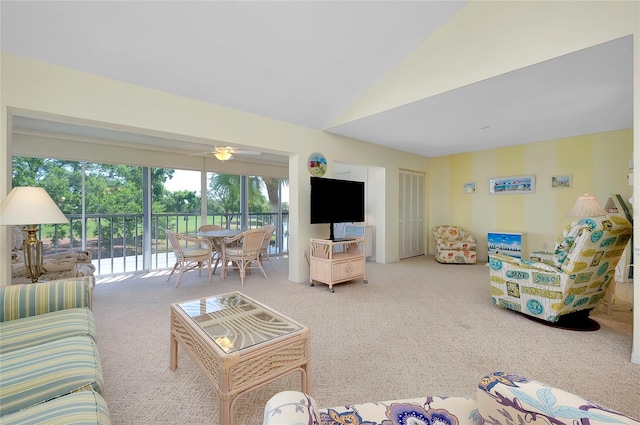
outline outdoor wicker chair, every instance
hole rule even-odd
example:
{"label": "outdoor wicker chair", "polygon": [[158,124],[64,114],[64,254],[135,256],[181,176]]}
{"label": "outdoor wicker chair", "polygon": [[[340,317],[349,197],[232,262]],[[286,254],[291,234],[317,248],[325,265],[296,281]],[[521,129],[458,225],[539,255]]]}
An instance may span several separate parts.
{"label": "outdoor wicker chair", "polygon": [[174,272],[179,268],[179,272],[176,283],[177,288],[183,275],[187,271],[198,268],[200,277],[203,265],[208,268],[209,280],[211,283],[213,270],[212,266],[213,252],[211,244],[208,240],[199,238],[194,236],[182,235],[167,229],[165,232],[173,248],[176,262],[167,280],[169,281]]}

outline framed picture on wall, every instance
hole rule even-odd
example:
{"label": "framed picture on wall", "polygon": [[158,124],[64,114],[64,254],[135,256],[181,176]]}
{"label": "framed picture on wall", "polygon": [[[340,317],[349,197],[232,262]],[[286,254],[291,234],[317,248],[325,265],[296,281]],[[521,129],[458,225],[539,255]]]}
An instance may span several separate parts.
{"label": "framed picture on wall", "polygon": [[463,184],[463,193],[474,193],[477,191],[477,187],[476,182],[467,182]]}
{"label": "framed picture on wall", "polygon": [[566,174],[562,175],[555,175],[551,177],[551,187],[554,188],[571,188],[572,186],[572,175]]}
{"label": "framed picture on wall", "polygon": [[502,177],[494,178],[489,180],[489,192],[492,194],[526,194],[535,192],[535,175],[522,175],[520,176]]}

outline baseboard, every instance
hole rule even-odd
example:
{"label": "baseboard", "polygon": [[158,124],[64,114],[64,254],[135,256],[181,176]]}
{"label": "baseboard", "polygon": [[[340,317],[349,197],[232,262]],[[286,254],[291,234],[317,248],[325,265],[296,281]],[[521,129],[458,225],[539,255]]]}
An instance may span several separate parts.
{"label": "baseboard", "polygon": [[632,353],[631,358],[631,362],[636,364],[640,364],[640,353]]}

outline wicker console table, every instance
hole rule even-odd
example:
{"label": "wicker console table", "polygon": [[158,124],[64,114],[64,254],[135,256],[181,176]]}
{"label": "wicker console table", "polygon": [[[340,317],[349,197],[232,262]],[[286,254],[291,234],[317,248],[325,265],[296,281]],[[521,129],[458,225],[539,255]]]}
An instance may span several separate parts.
{"label": "wicker console table", "polygon": [[196,300],[171,304],[170,370],[177,369],[178,343],[200,367],[212,384],[218,396],[220,405],[219,424],[232,425],[234,402],[239,395],[297,371],[301,373],[302,392],[310,393],[308,373],[310,332],[307,327],[238,292],[234,292]]}
{"label": "wicker console table", "polygon": [[315,281],[327,284],[331,292],[334,292],[333,285],[339,283],[361,278],[366,283],[365,269],[364,238],[351,238],[335,241],[323,239],[316,239],[312,238],[310,241],[310,283],[313,287]]}

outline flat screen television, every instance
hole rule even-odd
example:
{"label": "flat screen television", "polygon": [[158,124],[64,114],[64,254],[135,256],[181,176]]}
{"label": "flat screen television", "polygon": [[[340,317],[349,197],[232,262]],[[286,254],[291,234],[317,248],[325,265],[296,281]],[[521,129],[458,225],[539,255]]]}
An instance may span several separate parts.
{"label": "flat screen television", "polygon": [[315,177],[312,176],[310,181],[311,185],[310,200],[310,220],[311,224],[330,224],[330,239],[335,241],[333,223],[363,222],[365,218],[365,186],[364,182]]}

